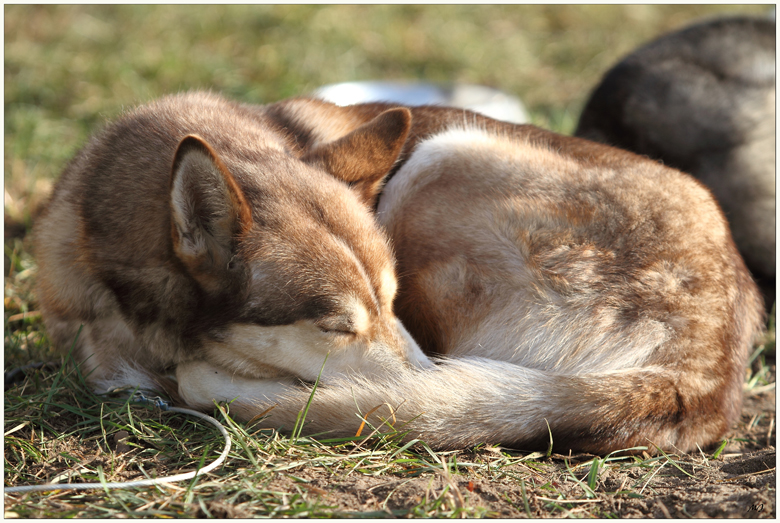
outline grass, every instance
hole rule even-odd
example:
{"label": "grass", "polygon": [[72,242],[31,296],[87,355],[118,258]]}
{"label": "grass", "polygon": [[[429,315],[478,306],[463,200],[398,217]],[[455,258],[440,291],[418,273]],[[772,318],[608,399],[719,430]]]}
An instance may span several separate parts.
{"label": "grass", "polygon": [[[52,351],[37,313],[34,289],[36,266],[28,234],[37,209],[67,161],[101,123],[131,105],[180,90],[211,89],[248,102],[268,102],[309,91],[324,84],[351,80],[398,79],[485,84],[522,98],[534,124],[569,134],[590,91],[613,63],[643,42],[700,18],[723,13],[766,13],[768,6],[647,5],[643,6],[444,6],[303,6],[97,6],[5,5],[4,308],[5,370],[35,362],[56,362],[56,366],[30,370],[4,394],[5,485],[37,484],[49,481],[120,481],[189,471],[219,456],[223,440],[214,428],[193,418],[91,393],[71,360]],[[7,517],[374,517],[379,516],[460,517],[506,516],[611,517],[628,514],[624,507],[658,497],[659,482],[679,479],[687,485],[707,484],[706,476],[738,445],[758,445],[770,421],[763,414],[750,420],[741,438],[701,456],[574,457],[510,452],[490,447],[436,453],[421,442],[407,446],[388,436],[348,441],[293,438],[233,422],[227,409],[216,413],[235,443],[224,466],[204,477],[172,486],[125,490],[18,494],[4,496]],[[757,394],[774,387],[774,322],[766,341],[753,353],[745,388]]]}
{"label": "grass", "polygon": [[6,215],[29,227],[32,211],[71,155],[105,119],[115,116],[124,108],[174,91],[209,88],[248,102],[268,102],[307,92],[324,84],[353,80],[386,79],[414,79],[438,82],[463,82],[489,85],[522,98],[534,124],[570,134],[587,96],[602,75],[618,59],[651,38],[698,19],[725,13],[766,13],[769,6],[688,5],[620,6],[476,6],[472,5],[320,6],[289,5],[279,6],[169,6],[113,5],[103,6],[5,5],[5,161]]}
{"label": "grass", "polygon": [[[22,517],[185,517],[252,516],[275,517],[406,516],[423,517],[500,516],[502,512],[482,506],[473,495],[475,483],[515,483],[521,495],[504,503],[517,514],[541,513],[554,516],[607,516],[600,504],[622,498],[646,499],[656,494],[653,485],[663,471],[693,478],[714,455],[697,457],[665,454],[658,456],[555,457],[546,460],[543,453],[518,453],[495,448],[469,449],[463,452],[435,452],[421,442],[402,445],[390,436],[362,438],[357,446],[354,440],[321,440],[287,437],[269,429],[257,430],[234,422],[224,407],[217,413],[235,444],[224,466],[207,475],[179,485],[103,491],[6,494],[6,515]],[[120,398],[95,397],[72,362],[66,358],[57,371],[36,371],[5,393],[5,485],[32,484],[55,481],[78,482],[122,481],[168,475],[196,468],[216,458],[224,443],[215,429],[184,415],[167,413]],[[348,505],[339,500],[339,487],[359,488],[385,489],[374,507]],[[599,480],[607,470],[614,474],[631,473],[618,488],[607,487]],[[407,504],[399,508],[394,498],[413,481],[418,494],[401,497]],[[128,448],[119,451],[115,435],[123,434]]]}
{"label": "grass", "polygon": [[[105,491],[35,493],[6,495],[6,515],[22,517],[359,517],[397,516],[422,517],[497,517],[502,516],[605,517],[617,515],[615,504],[652,499],[667,489],[669,478],[683,478],[696,485],[709,475],[707,468],[723,451],[725,445],[699,456],[664,453],[658,456],[546,456],[546,452],[524,453],[484,446],[459,452],[434,452],[422,442],[403,444],[391,436],[332,440],[282,435],[270,429],[257,430],[231,420],[228,407],[216,411],[234,444],[225,464],[206,476],[171,486]],[[36,484],[53,481],[74,482],[123,481],[168,475],[192,470],[217,458],[224,442],[215,428],[184,415],[167,413],[152,407],[132,403],[121,397],[96,397],[70,359],[64,356],[57,369],[35,369],[5,393],[5,485]],[[503,491],[505,499],[487,504],[475,484]],[[372,504],[355,501],[355,491],[374,489],[379,494]],[[605,474],[617,475],[623,484],[603,482]],[[116,435],[126,438],[124,452],[119,447]]]}

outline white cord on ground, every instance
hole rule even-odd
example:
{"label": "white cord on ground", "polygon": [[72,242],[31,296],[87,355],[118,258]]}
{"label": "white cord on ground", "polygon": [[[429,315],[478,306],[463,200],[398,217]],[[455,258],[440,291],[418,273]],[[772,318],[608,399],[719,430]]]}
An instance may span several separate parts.
{"label": "white cord on ground", "polygon": [[196,416],[216,426],[220,431],[225,441],[225,447],[217,460],[207,466],[195,471],[166,477],[124,482],[53,484],[10,487],[4,488],[4,493],[19,493],[39,491],[62,490],[116,489],[142,487],[177,482],[193,478],[211,471],[223,463],[231,448],[231,440],[224,426],[216,419],[200,412],[184,408],[170,407],[159,399],[151,401],[144,397],[140,392],[135,392],[143,401],[153,403],[165,410]]}

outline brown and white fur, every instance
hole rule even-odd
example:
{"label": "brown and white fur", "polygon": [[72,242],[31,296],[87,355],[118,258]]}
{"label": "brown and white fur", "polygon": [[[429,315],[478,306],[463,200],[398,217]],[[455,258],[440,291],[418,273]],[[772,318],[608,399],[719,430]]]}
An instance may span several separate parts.
{"label": "brown and white fur", "polygon": [[619,147],[659,160],[694,176],[711,190],[726,214],[735,242],[764,295],[767,310],[771,310],[775,300],[776,272],[776,135],[775,131],[776,25],[774,20],[748,17],[725,17],[698,23],[661,37],[637,49],[608,71],[586,104],[576,131],[577,136]]}
{"label": "brown and white fur", "polygon": [[[326,355],[330,353],[324,378],[350,371],[370,373],[385,367],[428,361],[391,311],[396,285],[391,250],[362,199],[394,164],[409,130],[408,110],[390,110],[340,140],[302,150],[292,135],[255,107],[239,105],[205,93],[170,97],[128,113],[95,137],[67,167],[35,229],[39,277],[39,299],[49,335],[55,344],[68,349],[84,324],[75,349],[91,381],[108,386],[121,384],[126,372],[155,375],[163,386],[166,374],[179,374],[179,386],[186,390],[209,382],[188,379],[185,370],[205,364],[221,368],[232,377],[266,378],[269,392],[285,383],[316,379]],[[354,189],[336,176],[355,183]]]}
{"label": "brown and white fur", "polygon": [[[50,335],[65,347],[83,322],[79,353],[100,380],[115,383],[136,379],[132,367],[162,384],[166,373],[175,373],[180,397],[189,405],[208,409],[214,400],[230,401],[233,414],[247,420],[275,405],[263,424],[290,429],[310,393],[294,380],[314,381],[326,354],[330,353],[306,420],[306,432],[353,436],[365,417],[377,427],[381,418],[441,449],[487,442],[526,448],[545,446],[551,431],[556,448],[604,453],[640,445],[686,450],[711,443],[724,434],[739,413],[745,359],[762,324],[762,305],[757,291],[731,239],[725,219],[709,192],[687,175],[631,153],[526,126],[506,124],[460,110],[431,107],[400,109],[378,103],[341,108],[316,100],[294,99],[262,107],[237,106],[205,94],[170,98],[130,113],[96,139],[69,165],[36,232],[41,276],[40,297]],[[368,214],[383,177],[393,168],[376,206],[377,228]],[[431,356],[443,356],[433,368],[414,340]],[[397,262],[396,270],[384,233],[390,238]]]}

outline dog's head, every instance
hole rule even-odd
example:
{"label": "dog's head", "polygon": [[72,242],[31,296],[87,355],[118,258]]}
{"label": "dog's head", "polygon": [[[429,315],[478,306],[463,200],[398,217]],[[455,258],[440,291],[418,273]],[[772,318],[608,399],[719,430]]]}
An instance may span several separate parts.
{"label": "dog's head", "polygon": [[209,309],[199,340],[204,359],[248,379],[293,376],[310,381],[316,379],[327,354],[329,358],[322,372],[323,379],[353,372],[372,375],[402,364],[427,365],[428,361],[393,313],[392,304],[396,289],[393,254],[388,242],[369,211],[383,180],[398,157],[410,129],[411,116],[407,109],[392,109],[336,139],[295,151],[292,138],[270,128],[268,139],[250,148],[220,146],[219,150],[200,137],[191,134],[182,140],[175,155],[171,180],[171,215],[173,253],[196,282]]}

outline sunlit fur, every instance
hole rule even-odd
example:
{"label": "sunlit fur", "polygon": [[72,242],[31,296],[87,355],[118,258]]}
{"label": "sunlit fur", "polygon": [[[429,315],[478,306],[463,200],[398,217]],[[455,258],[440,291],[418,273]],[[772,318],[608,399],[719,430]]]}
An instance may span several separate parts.
{"label": "sunlit fur", "polygon": [[67,168],[36,231],[41,274],[40,297],[49,334],[61,347],[69,346],[80,323],[86,324],[77,349],[102,387],[141,381],[176,392],[180,402],[208,410],[215,400],[229,402],[232,413],[245,421],[267,412],[263,425],[291,430],[311,391],[303,382],[323,378],[306,417],[305,432],[353,436],[369,411],[368,424],[386,431],[394,428],[443,449],[486,443],[545,449],[552,433],[555,449],[606,453],[639,445],[688,450],[711,443],[726,433],[739,412],[745,360],[762,323],[762,305],[754,284],[732,242],[724,216],[707,190],[687,175],[631,153],[526,126],[510,125],[460,110],[437,107],[398,109],[384,103],[339,107],[317,100],[293,99],[261,107],[241,106],[203,94],[170,98],[135,111],[94,140]]}
{"label": "sunlit fur", "polygon": [[[457,448],[486,441],[526,448],[543,448],[549,440],[548,425],[557,448],[604,453],[637,446],[689,449],[709,444],[724,434],[739,414],[743,371],[747,355],[763,321],[757,290],[733,245],[724,216],[706,189],[685,174],[632,154],[524,126],[516,127],[475,118],[472,126],[455,110],[424,108],[412,110],[414,124],[403,162],[384,188],[377,207],[377,217],[394,242],[399,280],[396,312],[425,351],[445,357],[433,370],[400,370],[383,379],[350,379],[317,391],[307,417],[308,431],[339,436],[354,435],[364,415],[381,405],[368,420],[376,427],[395,418],[395,427],[440,448]],[[309,393],[301,390],[281,398],[265,423],[290,428]]]}
{"label": "sunlit fur", "polygon": [[[327,356],[322,381],[350,373],[375,374],[400,365],[430,365],[426,357],[392,312],[396,286],[391,249],[367,207],[368,190],[360,193],[338,178],[373,186],[384,177],[395,162],[410,126],[406,109],[390,111],[357,127],[351,135],[301,148],[296,139],[256,107],[240,105],[203,92],[169,97],[130,111],[93,138],[65,170],[35,228],[40,303],[50,338],[65,351],[75,343],[75,355],[98,390],[128,385],[171,388],[194,406],[210,407],[214,399],[232,400],[235,387],[218,380],[201,380],[205,368],[236,381],[269,379],[267,390],[275,390],[276,384],[316,380]],[[372,148],[371,162],[365,162],[363,148]]]}

